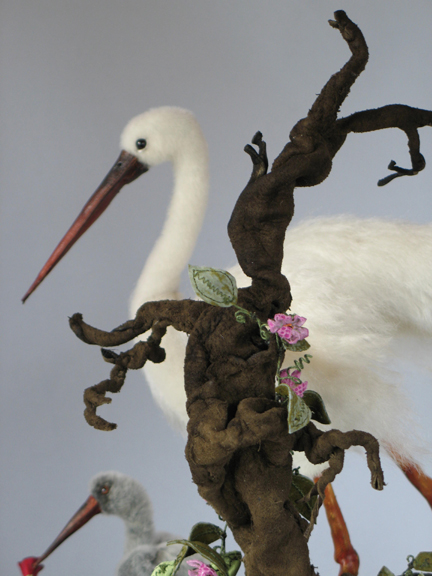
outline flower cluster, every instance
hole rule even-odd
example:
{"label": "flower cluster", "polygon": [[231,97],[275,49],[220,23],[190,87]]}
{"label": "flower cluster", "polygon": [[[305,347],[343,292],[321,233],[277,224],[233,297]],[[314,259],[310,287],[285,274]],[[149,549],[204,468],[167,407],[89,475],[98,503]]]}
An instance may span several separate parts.
{"label": "flower cluster", "polygon": [[218,576],[215,570],[201,561],[197,560],[187,560],[186,563],[195,568],[192,570],[188,570],[188,576]]}
{"label": "flower cluster", "polygon": [[268,319],[268,326],[271,333],[276,333],[289,344],[294,344],[306,338],[309,334],[309,329],[302,327],[306,320],[306,318],[296,315],[288,315],[279,313],[274,316],[274,319]]}
{"label": "flower cluster", "polygon": [[287,385],[301,398],[306,390],[307,389],[308,381],[302,382],[300,378],[301,370],[294,370],[291,374],[291,368],[280,370],[280,379],[281,383]]}
{"label": "flower cluster", "polygon": [[[295,345],[299,342],[303,341],[309,334],[309,330],[303,326],[306,321],[306,318],[293,314],[285,314],[279,313],[274,316],[274,319],[268,319],[267,325],[270,332],[275,333],[283,340],[283,345],[284,349],[288,349],[290,345]],[[309,362],[307,355],[305,357],[295,362],[295,366],[278,371],[278,381],[282,384],[288,386],[298,397],[302,398],[309,382],[300,380],[302,364],[303,361]]]}

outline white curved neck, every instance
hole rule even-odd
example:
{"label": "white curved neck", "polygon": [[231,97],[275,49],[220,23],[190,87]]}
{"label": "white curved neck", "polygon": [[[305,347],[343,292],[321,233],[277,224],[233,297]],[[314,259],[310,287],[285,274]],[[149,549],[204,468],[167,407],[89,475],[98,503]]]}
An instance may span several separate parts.
{"label": "white curved neck", "polygon": [[174,175],[174,186],[173,195],[162,232],[145,264],[130,301],[130,310],[132,314],[146,301],[165,299],[178,299],[180,276],[184,268],[188,263],[194,248],[203,220],[207,203],[208,191],[208,156],[206,143],[202,136],[191,146],[185,145],[173,163]]}

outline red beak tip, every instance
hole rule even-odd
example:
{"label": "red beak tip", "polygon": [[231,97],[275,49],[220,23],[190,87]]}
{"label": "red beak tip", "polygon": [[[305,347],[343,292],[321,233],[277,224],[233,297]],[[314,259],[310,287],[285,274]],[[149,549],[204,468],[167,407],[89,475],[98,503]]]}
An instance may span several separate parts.
{"label": "red beak tip", "polygon": [[35,576],[43,569],[43,565],[39,565],[34,568],[32,567],[38,559],[37,557],[27,557],[17,564],[20,568],[23,576]]}

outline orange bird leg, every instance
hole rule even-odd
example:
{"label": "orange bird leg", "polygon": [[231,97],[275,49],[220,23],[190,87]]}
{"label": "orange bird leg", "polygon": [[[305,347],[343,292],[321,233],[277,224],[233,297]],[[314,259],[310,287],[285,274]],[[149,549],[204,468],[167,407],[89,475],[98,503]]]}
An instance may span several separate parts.
{"label": "orange bird leg", "polygon": [[422,495],[427,501],[432,508],[432,479],[424,473],[421,469],[409,464],[402,464],[398,463],[398,465],[408,479],[413,485]]}
{"label": "orange bird leg", "polygon": [[359,568],[359,557],[351,543],[348,530],[331,484],[328,484],[325,490],[324,506],[330,527],[335,551],[334,558],[336,562],[340,564],[339,576],[343,574],[348,574],[352,576],[357,576]]}
{"label": "orange bird leg", "polygon": [[420,467],[408,462],[402,457],[391,446],[387,445],[385,447],[389,454],[411,483],[422,495],[427,501],[432,509],[432,479],[424,473]]}

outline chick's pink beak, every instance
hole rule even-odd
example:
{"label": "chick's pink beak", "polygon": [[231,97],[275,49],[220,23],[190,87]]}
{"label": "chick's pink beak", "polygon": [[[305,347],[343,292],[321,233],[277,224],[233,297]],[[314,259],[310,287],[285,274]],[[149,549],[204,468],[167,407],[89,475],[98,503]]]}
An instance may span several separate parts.
{"label": "chick's pink beak", "polygon": [[101,512],[101,509],[96,499],[91,495],[69,521],[53,542],[41,556],[37,557],[28,557],[19,563],[23,576],[36,576],[38,572],[42,569],[41,562],[46,558],[71,535],[89,521],[92,517]]}

